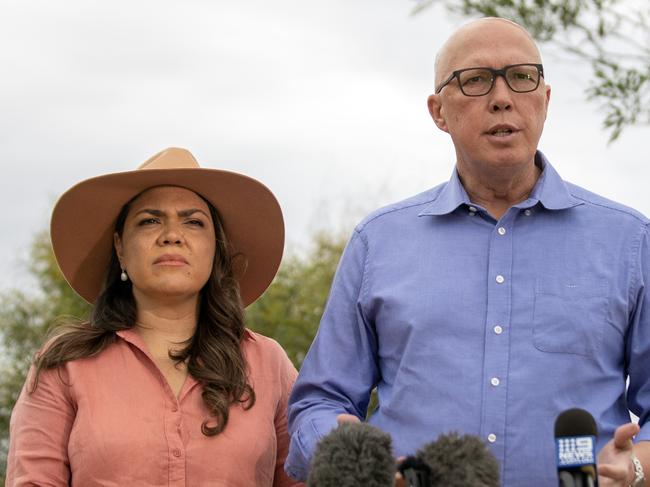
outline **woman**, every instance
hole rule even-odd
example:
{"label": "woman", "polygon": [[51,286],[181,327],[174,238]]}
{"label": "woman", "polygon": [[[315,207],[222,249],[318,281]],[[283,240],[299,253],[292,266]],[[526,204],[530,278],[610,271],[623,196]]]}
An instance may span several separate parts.
{"label": "woman", "polygon": [[60,326],[37,357],[12,415],[6,485],[73,486],[287,486],[298,485],[284,474],[283,465],[287,452],[286,402],[297,372],[277,343],[244,328],[243,308],[262,294],[274,277],[282,254],[284,234],[281,210],[271,192],[256,180],[235,173],[201,168],[187,150],[172,148],[155,155],[135,171],[105,175],[79,183],[63,195],[54,209],[51,226],[52,243],[58,264],[73,289],[93,305],[90,321]]}

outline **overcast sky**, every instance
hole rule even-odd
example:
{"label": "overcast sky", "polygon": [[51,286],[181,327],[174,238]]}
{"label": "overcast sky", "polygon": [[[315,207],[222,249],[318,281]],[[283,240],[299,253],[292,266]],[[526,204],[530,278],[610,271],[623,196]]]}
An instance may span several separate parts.
{"label": "overcast sky", "polygon": [[[285,0],[269,1],[69,0],[62,2],[39,0],[0,0],[0,159],[3,172],[0,202],[4,232],[0,242],[0,291],[30,286],[25,270],[28,247],[36,231],[47,228],[53,203],[68,187],[83,179],[109,172],[131,170],[165,146],[188,147],[203,166],[239,171],[262,181],[274,191],[284,209],[289,253],[304,248],[314,230],[349,228],[363,213],[383,204],[412,195],[449,178],[455,159],[449,136],[437,130],[427,114],[426,98],[432,90],[434,54],[452,30],[465,21],[436,7],[412,18],[413,0]],[[650,214],[650,198],[646,189],[650,172],[647,152],[648,126],[629,129],[616,143],[608,145],[597,105],[585,101],[583,91],[590,69],[548,54],[542,46],[547,81],[552,87],[550,112],[540,146],[564,178]]]}

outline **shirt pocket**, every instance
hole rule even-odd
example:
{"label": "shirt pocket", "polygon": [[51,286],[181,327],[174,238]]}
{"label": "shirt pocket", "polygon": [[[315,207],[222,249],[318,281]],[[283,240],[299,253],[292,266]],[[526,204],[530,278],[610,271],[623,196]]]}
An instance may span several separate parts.
{"label": "shirt pocket", "polygon": [[576,280],[538,279],[536,283],[533,317],[533,344],[540,351],[555,353],[569,353],[587,356],[592,356],[599,351],[603,337],[608,311],[608,285],[606,279],[582,279]]}

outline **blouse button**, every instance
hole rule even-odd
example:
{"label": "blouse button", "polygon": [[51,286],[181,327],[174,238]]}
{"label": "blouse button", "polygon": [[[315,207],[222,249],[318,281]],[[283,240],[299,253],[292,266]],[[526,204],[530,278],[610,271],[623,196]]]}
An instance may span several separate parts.
{"label": "blouse button", "polygon": [[172,450],[172,452],[173,456],[178,457],[182,456],[181,455],[181,453],[180,449],[176,449],[178,448]]}

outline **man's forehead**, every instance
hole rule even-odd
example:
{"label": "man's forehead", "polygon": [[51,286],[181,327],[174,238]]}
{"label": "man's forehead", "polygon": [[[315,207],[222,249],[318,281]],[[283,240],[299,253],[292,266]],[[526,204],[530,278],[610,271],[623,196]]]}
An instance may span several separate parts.
{"label": "man's forehead", "polygon": [[[541,58],[535,42],[527,31],[517,24],[506,19],[494,18],[485,18],[468,23],[455,32],[442,47],[437,56],[435,66],[437,83],[441,81],[440,77],[448,75],[450,71],[464,67],[475,66],[486,66],[499,67],[503,64],[511,64],[527,62],[541,62]],[[492,66],[495,62],[500,65]]]}

